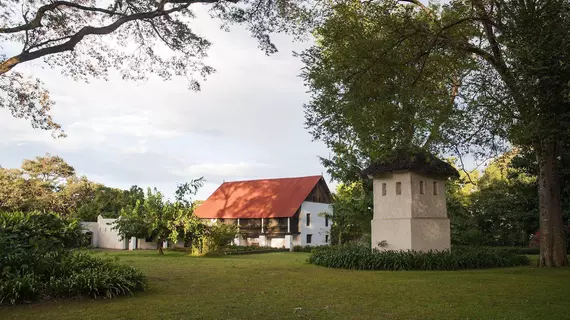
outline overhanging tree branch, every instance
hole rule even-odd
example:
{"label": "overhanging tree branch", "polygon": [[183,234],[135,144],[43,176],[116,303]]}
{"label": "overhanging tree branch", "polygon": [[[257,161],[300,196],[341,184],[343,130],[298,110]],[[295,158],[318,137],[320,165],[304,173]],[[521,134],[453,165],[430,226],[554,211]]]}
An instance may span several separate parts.
{"label": "overhanging tree branch", "polygon": [[39,8],[34,18],[28,22],[20,26],[4,28],[0,28],[0,33],[15,33],[27,30],[32,30],[41,27],[41,22],[44,16],[48,11],[52,11],[62,6],[79,9],[84,11],[104,13],[111,15],[123,15],[116,11],[107,9],[94,7],[84,6],[76,3],[65,1],[56,1],[54,2],[43,6]]}
{"label": "overhanging tree branch", "polygon": [[20,54],[10,58],[0,64],[0,75],[7,72],[20,63],[36,59],[48,55],[73,50],[76,45],[87,35],[102,35],[111,33],[127,22],[142,19],[150,19],[180,11],[188,7],[190,3],[162,11],[155,11],[142,13],[138,13],[121,17],[113,23],[106,26],[100,27],[85,26],[63,43],[55,46],[43,48],[32,52],[23,52]]}

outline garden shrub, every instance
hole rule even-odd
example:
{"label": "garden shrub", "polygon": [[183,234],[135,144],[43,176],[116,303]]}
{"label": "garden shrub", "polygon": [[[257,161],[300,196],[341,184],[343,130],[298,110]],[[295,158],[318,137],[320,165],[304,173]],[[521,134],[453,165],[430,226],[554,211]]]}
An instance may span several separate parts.
{"label": "garden shrub", "polygon": [[[482,246],[485,248],[500,250],[502,250],[522,255],[538,255],[540,252],[540,248],[536,247],[506,247],[500,246],[496,247],[488,246]],[[452,250],[457,249],[466,249],[470,247],[471,246],[452,246]]]}
{"label": "garden shrub", "polygon": [[226,246],[221,248],[214,252],[209,252],[205,255],[211,256],[224,255],[237,255],[250,254],[263,253],[278,252],[289,251],[289,249],[283,248],[277,248],[265,246],[243,246],[232,245]]}
{"label": "garden shrub", "polygon": [[3,247],[0,241],[0,249],[2,253],[14,250],[30,250],[45,251],[75,248],[81,246],[84,237],[83,230],[80,224],[77,220],[61,217],[53,213],[49,213],[31,212],[27,213],[21,212],[0,212],[0,237],[9,242],[3,244],[7,245]]}
{"label": "garden shrub", "polygon": [[96,298],[100,297],[111,298],[121,295],[129,295],[136,291],[145,290],[147,285],[146,276],[133,267],[117,263],[111,259],[98,257],[88,253],[76,250],[78,251],[57,251],[31,254],[27,253],[12,256],[7,259],[2,259],[0,263],[3,269],[0,284],[0,304],[12,304],[43,299],[78,297],[89,297]]}
{"label": "garden shrub", "polygon": [[239,227],[236,225],[218,222],[208,226],[207,231],[205,235],[205,244],[209,250],[206,251],[217,251],[221,248],[230,244],[236,237],[239,233]]}
{"label": "garden shrub", "polygon": [[327,246],[315,246],[305,245],[307,246],[295,245],[297,246],[293,246],[293,250],[291,251],[298,252],[311,252],[316,249],[322,247],[329,247]]}
{"label": "garden shrub", "polygon": [[144,274],[132,267],[116,263],[112,260],[94,256],[87,252],[75,248],[81,244],[82,236],[82,229],[77,221],[62,218],[54,214],[32,213],[5,213],[0,213],[0,304],[13,304],[44,299],[78,297],[105,297],[110,298],[120,295],[126,295],[136,291],[145,289],[147,281]]}
{"label": "garden shrub", "polygon": [[324,267],[366,270],[455,270],[519,266],[529,264],[529,260],[526,256],[510,251],[498,248],[478,247],[461,247],[450,250],[425,252],[411,251],[381,251],[363,246],[352,245],[323,247],[312,252],[307,262]]}

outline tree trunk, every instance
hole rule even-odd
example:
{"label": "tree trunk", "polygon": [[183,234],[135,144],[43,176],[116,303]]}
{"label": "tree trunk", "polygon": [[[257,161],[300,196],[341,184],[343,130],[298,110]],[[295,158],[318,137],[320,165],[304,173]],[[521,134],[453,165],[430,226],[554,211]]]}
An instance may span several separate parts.
{"label": "tree trunk", "polygon": [[539,169],[538,182],[539,209],[540,219],[540,252],[539,267],[559,267],[568,265],[566,242],[562,216],[558,167],[559,162],[560,146],[557,141],[544,141],[536,151]]}
{"label": "tree trunk", "polygon": [[162,241],[158,241],[157,243],[157,247],[159,255],[163,255],[164,254],[162,246]]}

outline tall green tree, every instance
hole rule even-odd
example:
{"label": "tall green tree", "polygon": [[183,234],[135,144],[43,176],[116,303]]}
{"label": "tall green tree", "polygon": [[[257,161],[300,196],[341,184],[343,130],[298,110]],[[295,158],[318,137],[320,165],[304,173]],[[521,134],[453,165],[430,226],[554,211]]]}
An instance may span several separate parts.
{"label": "tall green tree", "polygon": [[193,22],[196,17],[193,9],[201,5],[207,6],[211,18],[219,20],[222,27],[226,29],[235,24],[244,25],[259,42],[259,47],[268,54],[277,51],[267,35],[272,32],[297,30],[300,24],[295,23],[305,10],[308,1],[272,0],[127,0],[95,1],[10,0],[0,3],[0,41],[2,45],[10,43],[13,48],[19,45],[19,53],[0,51],[0,106],[9,109],[15,117],[28,119],[34,127],[54,131],[54,135],[63,135],[61,128],[52,118],[49,111],[54,104],[40,79],[29,77],[15,69],[18,65],[33,61],[40,61],[77,80],[85,80],[93,78],[107,78],[110,70],[117,70],[124,79],[140,80],[155,75],[167,80],[175,76],[182,76],[190,79],[189,88],[199,90],[199,81],[215,71],[203,62],[211,43],[193,30]]}
{"label": "tall green tree", "polygon": [[60,156],[53,156],[48,153],[44,156],[39,156],[32,160],[24,160],[21,167],[23,173],[33,179],[38,180],[44,184],[48,188],[54,190],[58,189],[67,179],[75,175],[75,169],[66,162]]}
{"label": "tall green tree", "polygon": [[93,201],[96,195],[96,190],[103,186],[88,180],[85,176],[79,177],[75,174],[74,168],[58,156],[45,155],[31,160],[24,160],[21,167],[12,169],[0,168],[0,209],[8,211],[21,211],[28,212],[32,211],[49,212],[54,212],[67,217],[76,216],[79,208]]}
{"label": "tall green tree", "polygon": [[318,43],[303,54],[305,65],[303,75],[311,90],[312,98],[307,107],[307,124],[315,138],[324,140],[339,157],[357,161],[340,161],[341,164],[361,163],[385,156],[395,147],[420,147],[434,152],[463,154],[467,152],[486,155],[502,150],[506,142],[530,151],[537,158],[541,245],[540,266],[568,266],[562,216],[558,170],[563,144],[569,133],[567,120],[570,114],[570,64],[567,58],[570,46],[570,3],[565,0],[518,1],[512,0],[454,0],[441,6],[424,4],[418,0],[361,2],[349,0],[334,2],[332,10],[316,33]]}

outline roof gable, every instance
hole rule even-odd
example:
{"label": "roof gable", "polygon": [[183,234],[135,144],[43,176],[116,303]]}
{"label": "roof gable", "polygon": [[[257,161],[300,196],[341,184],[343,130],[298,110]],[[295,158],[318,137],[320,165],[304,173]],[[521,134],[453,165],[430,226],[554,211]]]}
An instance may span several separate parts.
{"label": "roof gable", "polygon": [[322,178],[322,176],[308,176],[306,177],[254,180],[243,181],[225,182],[203,203],[194,211],[197,217],[204,218],[263,218],[292,217],[305,199]]}

